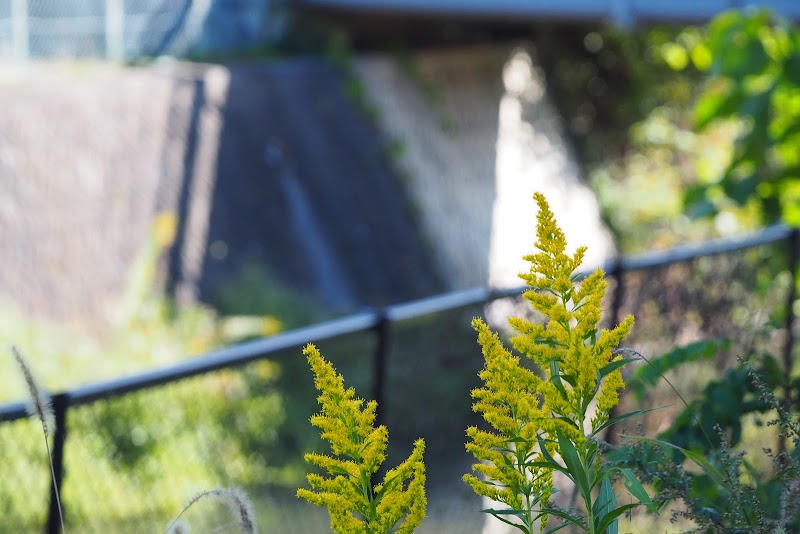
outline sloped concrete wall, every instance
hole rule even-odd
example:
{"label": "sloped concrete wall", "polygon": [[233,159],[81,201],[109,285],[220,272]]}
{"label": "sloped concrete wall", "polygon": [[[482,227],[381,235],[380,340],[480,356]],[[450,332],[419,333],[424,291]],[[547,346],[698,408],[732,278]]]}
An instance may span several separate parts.
{"label": "sloped concrete wall", "polygon": [[109,315],[107,295],[120,294],[137,253],[144,244],[157,193],[162,149],[165,145],[172,83],[166,76],[134,70],[121,79],[116,69],[53,67],[33,70],[0,81],[0,100],[3,104],[0,125],[0,296],[32,315],[46,315],[65,321],[83,322],[86,318],[101,319]]}
{"label": "sloped concrete wall", "polygon": [[132,69],[66,65],[62,68],[31,69],[0,82],[0,100],[4,105],[0,125],[0,306],[8,302],[30,314],[83,323],[102,323],[113,316],[127,285],[132,264],[147,242],[150,225],[157,212],[173,212],[178,219],[175,243],[162,262],[168,292],[181,302],[214,301],[218,288],[248,265],[266,268],[282,282],[319,298],[319,305],[346,311],[362,305],[379,305],[435,294],[442,288],[402,188],[389,171],[376,132],[344,95],[341,75],[322,60],[304,59],[230,67],[170,64],[154,68]]}
{"label": "sloped concrete wall", "polygon": [[572,246],[588,244],[587,264],[597,264],[614,253],[611,237],[601,221],[597,200],[582,179],[564,131],[563,123],[546,95],[543,76],[536,65],[530,46],[485,46],[471,48],[417,52],[403,61],[384,55],[357,58],[355,70],[367,89],[368,100],[376,107],[381,130],[401,148],[397,163],[406,178],[407,188],[418,206],[422,223],[433,244],[436,259],[452,290],[489,284],[502,288],[521,284],[516,274],[529,268],[520,258],[532,251],[535,238],[535,206],[531,194],[541,190],[547,197]]}
{"label": "sloped concrete wall", "polygon": [[[343,78],[330,66],[318,60],[295,60],[230,68],[177,65],[138,69],[81,66],[31,68],[18,77],[6,69],[0,82],[0,98],[4,103],[0,134],[0,296],[30,312],[78,320],[108,318],[124,290],[133,261],[146,242],[151,221],[156,213],[169,210],[180,216],[176,244],[165,263],[169,291],[182,301],[213,300],[217,284],[235,275],[244,261],[268,265],[287,283],[319,295],[328,305],[349,307],[417,298],[446,288],[517,285],[516,273],[528,268],[520,258],[531,251],[535,225],[532,192],[546,193],[572,244],[589,244],[591,262],[610,254],[610,241],[600,222],[595,198],[581,181],[557,114],[548,101],[535,62],[527,48],[501,46],[420,52],[403,62],[386,55],[356,58],[355,67],[377,112],[382,139],[342,93]],[[398,141],[395,166],[402,170],[401,185],[388,168],[385,148],[390,140]]]}
{"label": "sloped concrete wall", "polygon": [[498,106],[503,90],[500,74],[506,53],[503,49],[486,48],[458,49],[414,54],[405,65],[389,55],[360,57],[355,60],[355,70],[366,88],[367,100],[378,109],[377,116],[381,131],[399,147],[397,161],[424,227],[431,240],[439,267],[451,289],[480,286],[486,283],[488,275],[488,252],[491,240],[492,208],[496,196],[495,170]]}

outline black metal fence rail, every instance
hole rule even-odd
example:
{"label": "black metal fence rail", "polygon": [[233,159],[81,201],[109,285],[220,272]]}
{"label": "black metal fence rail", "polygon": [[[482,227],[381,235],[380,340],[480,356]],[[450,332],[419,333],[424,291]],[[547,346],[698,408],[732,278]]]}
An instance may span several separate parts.
{"label": "black metal fence rail", "polygon": [[[214,351],[168,367],[108,381],[98,382],[55,394],[52,399],[55,422],[54,441],[52,450],[55,480],[51,490],[47,532],[58,533],[60,527],[55,492],[62,484],[64,449],[68,432],[68,412],[70,408],[112,398],[223,369],[233,368],[276,355],[281,351],[351,334],[366,333],[375,336],[376,346],[373,358],[373,397],[381,407],[385,405],[385,384],[388,343],[393,323],[488,303],[495,300],[519,295],[525,287],[500,289],[478,288],[453,292],[378,309],[369,309],[352,315]],[[794,319],[793,303],[796,298],[797,271],[800,254],[800,229],[777,225],[740,237],[715,240],[658,251],[617,258],[606,263],[602,268],[617,281],[611,304],[611,320],[618,323],[624,290],[623,276],[626,272],[665,267],[673,264],[785,241],[792,282],[787,297],[786,342],[783,362],[789,366],[794,339],[792,334]],[[0,424],[27,417],[26,402],[16,402],[0,406]]]}

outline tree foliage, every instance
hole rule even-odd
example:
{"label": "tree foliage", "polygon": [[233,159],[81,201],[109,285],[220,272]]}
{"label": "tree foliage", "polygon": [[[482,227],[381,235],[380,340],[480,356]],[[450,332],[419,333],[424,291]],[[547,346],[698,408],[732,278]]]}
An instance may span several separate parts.
{"label": "tree foliage", "polygon": [[709,75],[703,91],[694,107],[695,128],[702,130],[720,121],[735,120],[739,126],[731,156],[722,172],[689,188],[685,193],[684,200],[687,211],[696,216],[711,216],[729,207],[751,207],[765,224],[783,221],[792,225],[800,225],[800,32],[791,22],[764,11],[747,12],[728,11],[715,18],[706,29],[703,39],[689,45],[676,43],[668,63],[678,70],[689,64],[680,57],[690,56],[696,67],[707,70]]}

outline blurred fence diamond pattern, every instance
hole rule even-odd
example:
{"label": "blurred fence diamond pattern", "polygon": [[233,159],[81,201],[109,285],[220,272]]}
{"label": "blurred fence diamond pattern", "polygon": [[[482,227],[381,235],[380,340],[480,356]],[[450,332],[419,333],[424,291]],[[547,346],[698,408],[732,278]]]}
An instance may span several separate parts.
{"label": "blurred fence diamond pattern", "polygon": [[250,0],[0,0],[0,58],[24,61],[31,59],[100,58],[118,61],[166,55],[179,56],[190,54],[221,54],[255,48],[276,39],[282,30],[283,19],[274,1]]}

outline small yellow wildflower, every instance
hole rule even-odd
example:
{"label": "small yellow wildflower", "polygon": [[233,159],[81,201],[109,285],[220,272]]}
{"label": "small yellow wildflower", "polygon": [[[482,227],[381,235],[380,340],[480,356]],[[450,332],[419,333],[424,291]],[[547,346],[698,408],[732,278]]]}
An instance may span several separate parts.
{"label": "small yellow wildflower", "polygon": [[169,211],[165,211],[160,213],[156,216],[152,226],[152,232],[156,245],[159,250],[163,250],[170,246],[174,243],[177,234],[178,222],[178,216],[173,212]]}
{"label": "small yellow wildflower", "polygon": [[337,533],[360,534],[380,534],[394,532],[409,534],[418,526],[424,517],[427,503],[425,492],[424,440],[416,440],[411,456],[397,467],[387,472],[382,483],[373,487],[372,479],[383,463],[388,442],[388,431],[384,425],[374,427],[377,404],[370,400],[363,409],[364,401],[355,397],[354,388],[344,389],[344,379],[313,345],[307,345],[304,351],[315,377],[315,385],[320,394],[318,398],[322,411],[311,418],[311,423],[321,430],[321,437],[330,443],[332,456],[314,453],[305,454],[306,461],[324,470],[330,477],[312,473],[306,477],[313,490],[299,488],[296,495],[328,509],[333,531]]}

